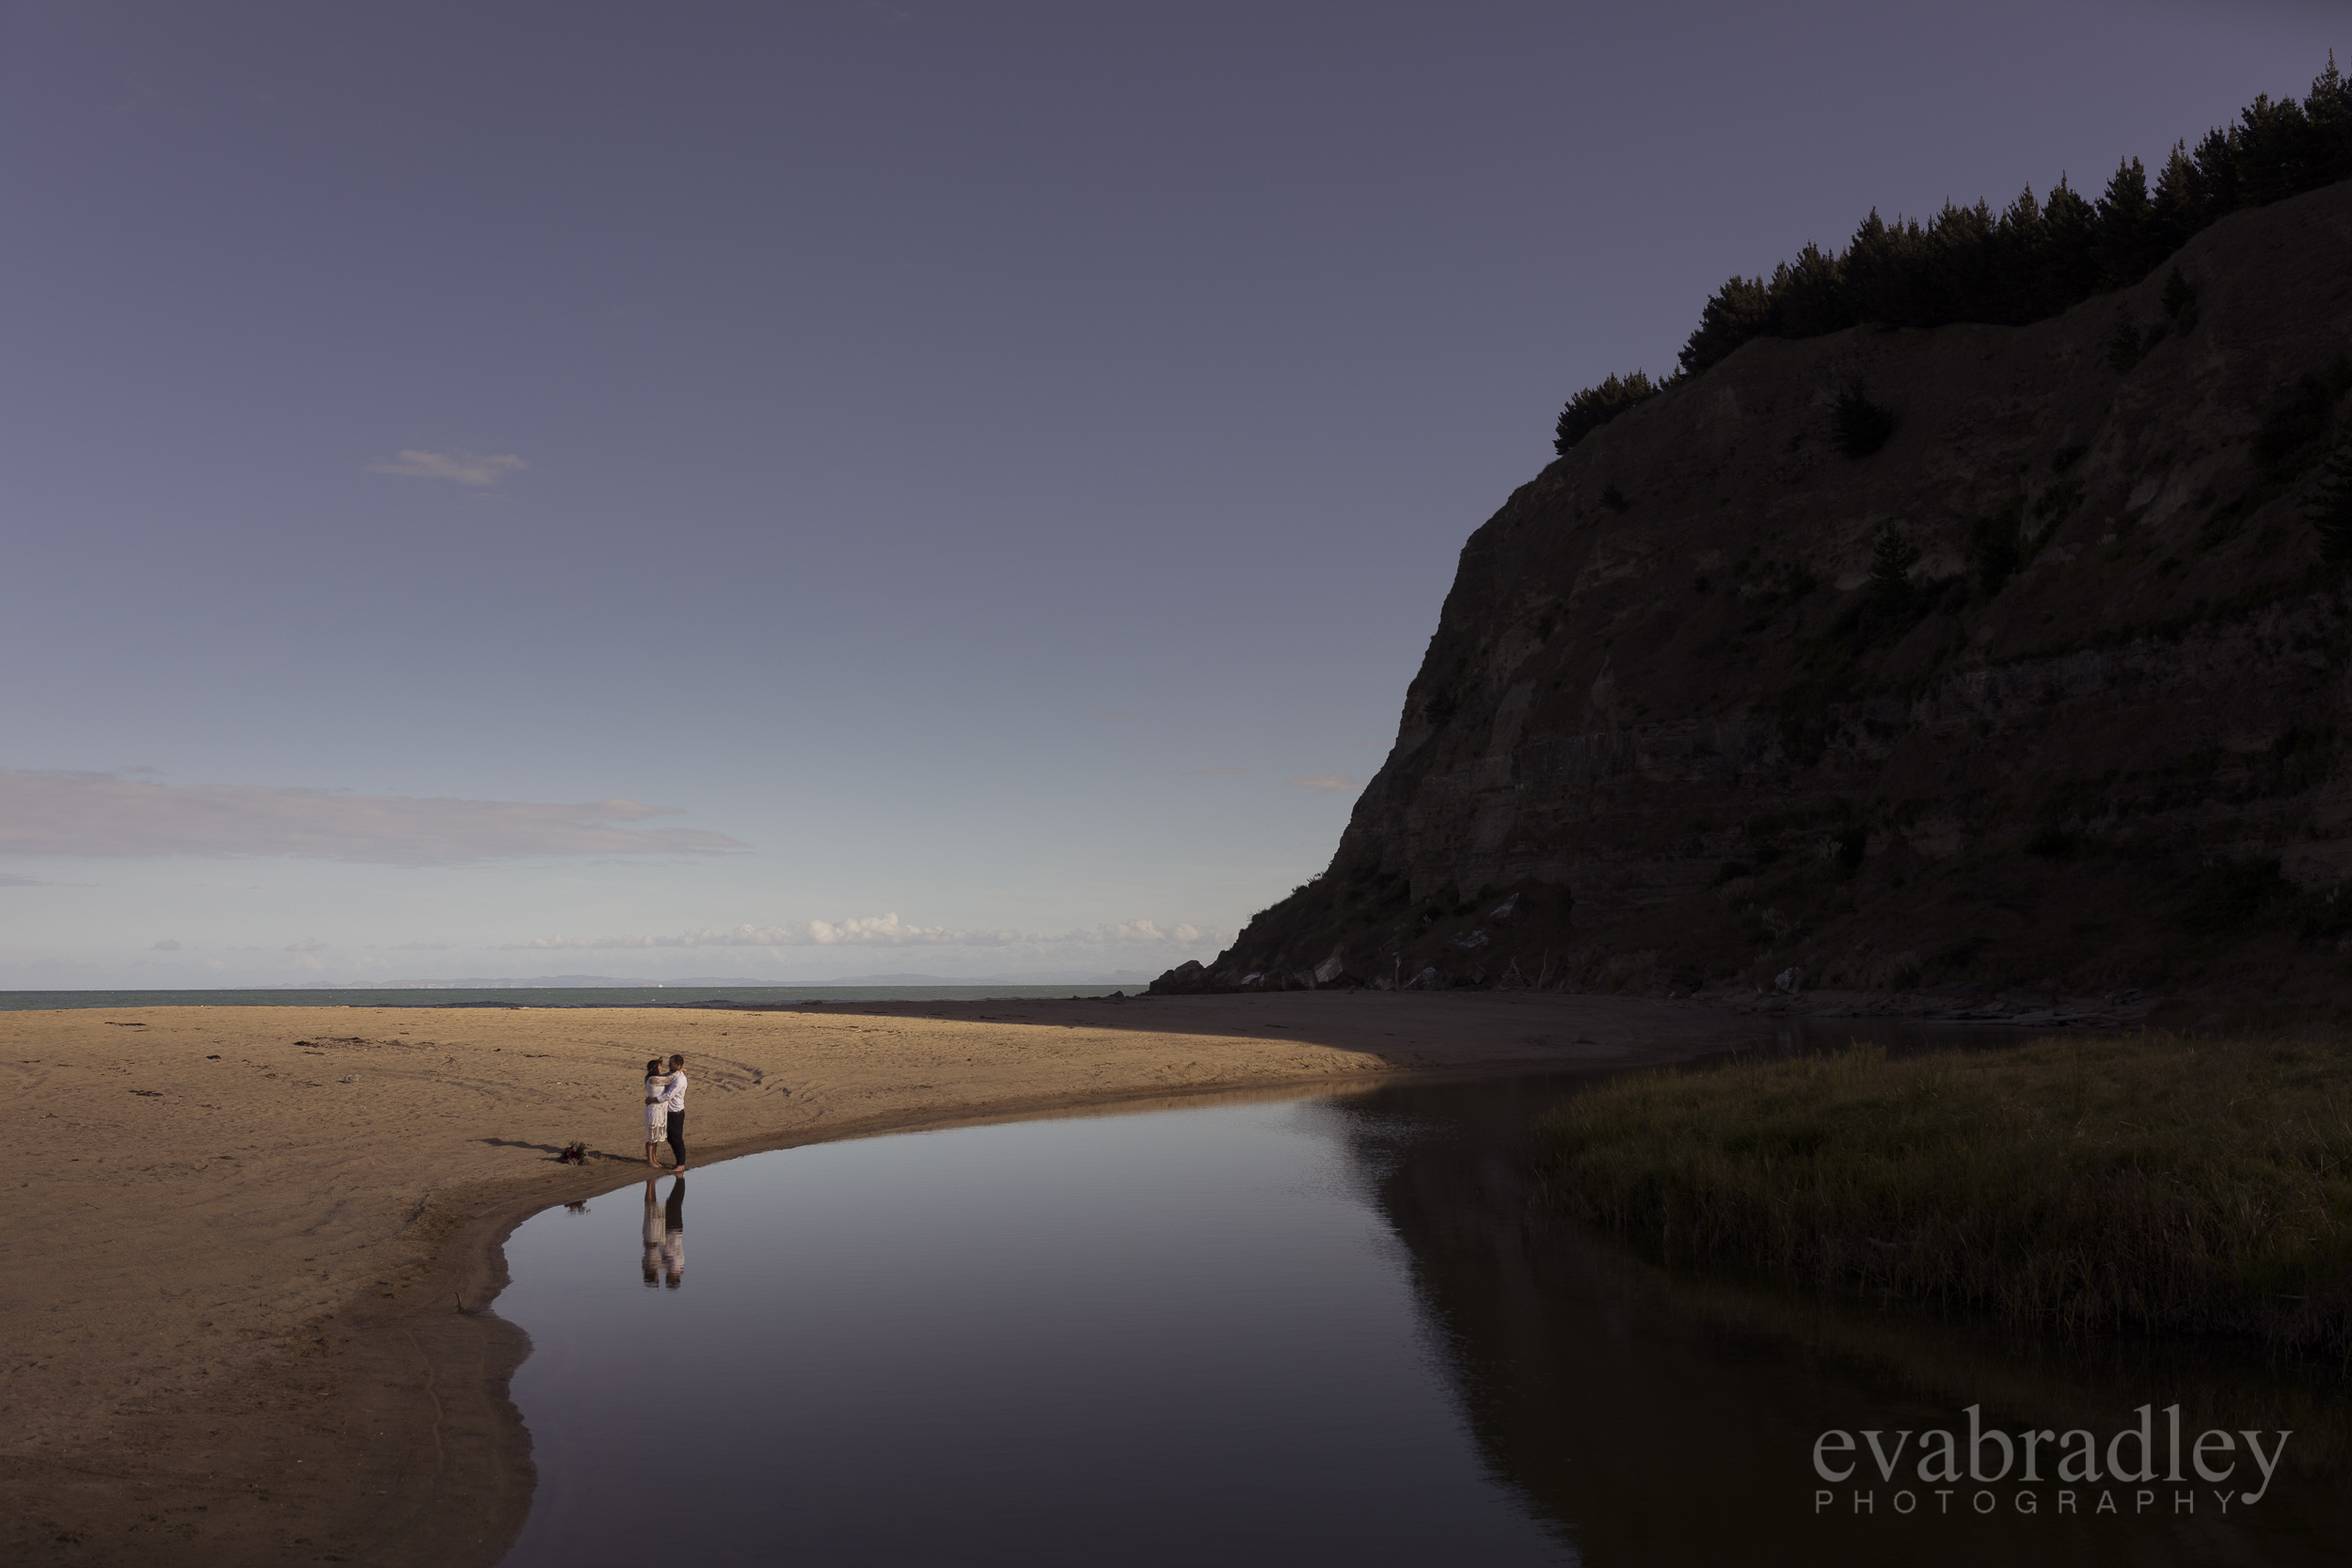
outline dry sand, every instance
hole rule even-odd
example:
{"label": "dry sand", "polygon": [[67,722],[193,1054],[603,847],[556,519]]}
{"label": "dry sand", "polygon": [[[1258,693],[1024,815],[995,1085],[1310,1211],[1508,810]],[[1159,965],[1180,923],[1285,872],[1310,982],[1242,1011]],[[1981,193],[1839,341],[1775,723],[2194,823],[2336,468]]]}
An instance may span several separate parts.
{"label": "dry sand", "polygon": [[[526,1342],[483,1307],[504,1282],[499,1242],[528,1213],[642,1178],[642,1063],[677,1050],[690,1057],[689,1143],[693,1164],[789,1144],[1073,1107],[1422,1071],[1599,1068],[1683,1058],[1745,1038],[1748,1022],[1695,1004],[1480,994],[1293,993],[1258,997],[838,1005],[777,1010],[189,1007],[0,1013],[0,1057],[24,1242],[6,1274],[0,1547],[10,1562],[496,1562],[529,1503],[529,1443],[503,1390]],[[597,1151],[583,1169],[553,1159],[576,1136]]]}

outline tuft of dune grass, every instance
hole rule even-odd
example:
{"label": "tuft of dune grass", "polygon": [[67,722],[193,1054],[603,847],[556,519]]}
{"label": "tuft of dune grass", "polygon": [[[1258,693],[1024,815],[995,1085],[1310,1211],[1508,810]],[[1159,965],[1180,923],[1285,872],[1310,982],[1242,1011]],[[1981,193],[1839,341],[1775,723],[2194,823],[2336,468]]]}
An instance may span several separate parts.
{"label": "tuft of dune grass", "polygon": [[2334,1041],[2154,1037],[2047,1041],[2014,1050],[1899,1056],[1863,1045],[1837,1055],[1640,1074],[1580,1094],[1544,1128],[1547,1200],[1675,1264],[1718,1268],[2046,1331],[2229,1333],[2337,1356],[2352,1355],[2352,1051]]}

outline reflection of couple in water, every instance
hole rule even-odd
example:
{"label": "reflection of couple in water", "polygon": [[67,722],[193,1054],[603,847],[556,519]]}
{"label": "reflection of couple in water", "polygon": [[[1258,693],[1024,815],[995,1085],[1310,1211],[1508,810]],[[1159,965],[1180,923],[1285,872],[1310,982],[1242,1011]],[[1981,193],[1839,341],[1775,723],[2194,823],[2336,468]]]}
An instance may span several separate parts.
{"label": "reflection of couple in water", "polygon": [[665,1205],[657,1199],[657,1178],[647,1178],[644,1190],[643,1275],[648,1288],[665,1283],[672,1290],[682,1285],[684,1266],[683,1179],[674,1180]]}

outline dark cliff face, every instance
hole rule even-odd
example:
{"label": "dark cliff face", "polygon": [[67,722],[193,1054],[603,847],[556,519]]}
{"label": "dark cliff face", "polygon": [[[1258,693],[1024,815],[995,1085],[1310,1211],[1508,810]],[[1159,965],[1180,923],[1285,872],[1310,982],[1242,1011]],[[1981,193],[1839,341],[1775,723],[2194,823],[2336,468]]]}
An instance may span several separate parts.
{"label": "dark cliff face", "polygon": [[[1216,963],[1170,972],[1158,990],[1343,984],[1528,984],[1664,992],[1768,984],[1903,990],[1957,983],[2049,985],[2073,990],[2319,989],[2344,978],[2352,882],[2352,597],[2306,518],[2329,452],[2352,429],[2352,183],[2225,219],[2174,258],[2194,302],[2165,294],[2173,267],[2045,323],[1758,341],[1583,438],[1470,536],[1386,763],[1361,798],[1327,873],[1255,918]],[[1880,449],[1853,457],[1855,392],[1895,422]]]}

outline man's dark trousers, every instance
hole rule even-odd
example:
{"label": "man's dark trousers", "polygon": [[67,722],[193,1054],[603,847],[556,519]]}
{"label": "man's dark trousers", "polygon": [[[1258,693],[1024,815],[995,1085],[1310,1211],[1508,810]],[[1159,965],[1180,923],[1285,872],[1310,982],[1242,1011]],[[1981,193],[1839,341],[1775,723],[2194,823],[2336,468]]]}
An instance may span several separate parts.
{"label": "man's dark trousers", "polygon": [[668,1112],[666,1117],[668,1144],[674,1155],[674,1162],[676,1166],[686,1165],[685,1127],[686,1115],[683,1111],[674,1110]]}

